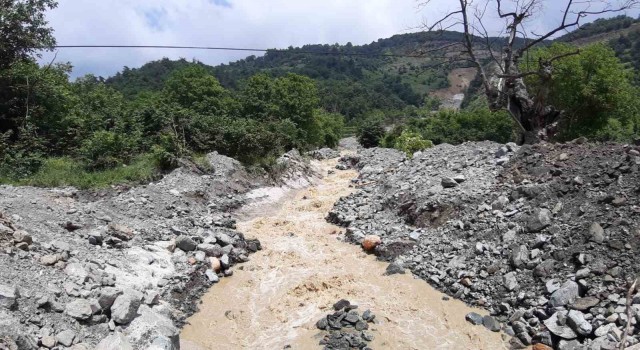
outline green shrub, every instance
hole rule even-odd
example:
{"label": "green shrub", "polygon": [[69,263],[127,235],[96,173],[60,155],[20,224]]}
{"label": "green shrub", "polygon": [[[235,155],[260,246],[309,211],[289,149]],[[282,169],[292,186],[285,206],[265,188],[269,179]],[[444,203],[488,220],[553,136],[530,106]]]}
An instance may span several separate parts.
{"label": "green shrub", "polygon": [[89,169],[105,169],[114,167],[123,164],[129,160],[135,151],[135,140],[125,135],[109,131],[97,131],[91,135],[91,137],[84,141],[79,149],[79,153]]}
{"label": "green shrub", "polygon": [[420,134],[405,129],[395,141],[395,148],[404,152],[410,157],[416,152],[429,148],[433,147],[433,142],[429,140],[425,140]]}
{"label": "green shrub", "polygon": [[457,144],[467,141],[478,141],[489,140],[501,143],[509,142],[513,138],[514,124],[510,116],[505,111],[495,112],[490,111],[485,107],[480,109],[455,111],[453,110],[442,110],[430,116],[411,119],[408,124],[409,129],[422,135],[423,139],[430,140],[436,144],[444,143]]}

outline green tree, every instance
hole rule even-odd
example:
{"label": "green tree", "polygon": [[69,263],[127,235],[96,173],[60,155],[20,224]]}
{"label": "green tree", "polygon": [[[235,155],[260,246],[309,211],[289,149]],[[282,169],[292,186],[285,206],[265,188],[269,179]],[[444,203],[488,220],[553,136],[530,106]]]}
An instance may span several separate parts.
{"label": "green tree", "polygon": [[359,126],[357,133],[357,137],[358,141],[363,147],[368,148],[376,147],[380,145],[381,141],[385,134],[385,130],[383,126],[381,121],[377,119],[369,119]]}
{"label": "green tree", "polygon": [[38,56],[41,49],[52,49],[56,42],[54,37],[52,28],[47,27],[48,24],[45,17],[45,12],[58,6],[56,0],[0,0],[0,33],[2,33],[2,40],[0,40],[0,70],[6,69],[14,63],[19,61],[30,60],[33,55]]}
{"label": "green tree", "polygon": [[[566,57],[553,63],[554,74],[548,86],[548,103],[563,111],[563,117],[560,121],[560,130],[558,137],[562,139],[570,139],[579,136],[586,136],[597,139],[622,141],[630,139],[638,130],[640,111],[640,105],[637,99],[638,89],[632,85],[632,74],[622,65],[612,49],[602,44],[595,44],[580,49],[580,54]],[[530,63],[575,51],[576,49],[566,44],[557,43],[549,47],[537,50],[530,58]],[[527,77],[526,82],[535,93],[539,93],[546,88],[537,76]]]}
{"label": "green tree", "polygon": [[163,91],[168,101],[198,113],[210,115],[226,115],[231,102],[231,98],[227,90],[222,87],[216,78],[212,75],[204,68],[200,66],[189,66],[174,73],[166,82]]}

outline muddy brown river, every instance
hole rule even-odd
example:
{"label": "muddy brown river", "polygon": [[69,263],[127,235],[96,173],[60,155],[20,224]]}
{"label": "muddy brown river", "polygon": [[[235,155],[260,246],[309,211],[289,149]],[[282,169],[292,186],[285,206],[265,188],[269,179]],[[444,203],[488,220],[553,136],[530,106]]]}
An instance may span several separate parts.
{"label": "muddy brown river", "polygon": [[[263,250],[251,256],[251,260],[235,269],[233,277],[223,279],[203,297],[199,312],[190,317],[181,334],[181,348],[187,350],[218,349],[262,349],[277,350],[289,345],[291,349],[319,349],[320,331],[315,328],[315,322],[330,312],[333,303],[344,298],[359,306],[360,311],[371,309],[376,315],[377,324],[371,325],[370,330],[376,337],[370,345],[373,349],[508,349],[500,333],[493,333],[480,326],[473,326],[465,321],[464,316],[471,311],[486,314],[483,310],[474,309],[457,300],[443,301],[443,295],[420,279],[413,278],[411,274],[384,276],[386,264],[363,252],[361,248],[335,239],[342,229],[326,222],[324,218],[336,200],[351,193],[350,180],[358,175],[353,171],[336,171],[306,189],[293,191],[276,203],[267,203],[248,208],[242,215],[246,219],[238,223],[238,230],[261,241]],[[318,163],[325,173],[335,165],[335,159]]]}

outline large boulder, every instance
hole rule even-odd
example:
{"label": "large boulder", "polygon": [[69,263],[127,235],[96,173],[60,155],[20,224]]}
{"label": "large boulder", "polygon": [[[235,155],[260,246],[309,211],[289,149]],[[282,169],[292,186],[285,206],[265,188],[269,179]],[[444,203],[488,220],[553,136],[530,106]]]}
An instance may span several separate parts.
{"label": "large boulder", "polygon": [[141,303],[140,299],[132,295],[128,294],[124,294],[117,297],[111,307],[111,317],[113,321],[119,324],[128,324],[137,316],[137,312],[139,307]]}
{"label": "large boulder", "polygon": [[536,209],[533,213],[526,218],[525,223],[527,232],[532,233],[536,233],[541,231],[551,225],[551,221],[552,213],[547,209]]}
{"label": "large boulder", "polygon": [[127,326],[127,332],[128,338],[134,348],[147,349],[176,350],[180,348],[179,335],[179,330],[174,326],[173,322],[169,318],[149,307],[145,305],[141,305],[138,311],[140,315]]}
{"label": "large boulder", "polygon": [[101,308],[105,310],[110,309],[114,303],[117,297],[123,294],[121,290],[117,288],[113,287],[106,287],[101,290],[98,298],[98,302]]}
{"label": "large boulder", "polygon": [[2,284],[0,284],[0,306],[5,308],[10,309],[14,308],[16,304],[19,297],[19,293],[16,287]]}
{"label": "large boulder", "polygon": [[176,247],[179,248],[184,251],[187,252],[193,251],[197,249],[197,244],[194,240],[187,236],[182,235],[177,237],[175,241],[176,243]]}
{"label": "large boulder", "polygon": [[70,316],[78,320],[86,320],[90,318],[93,313],[90,302],[84,299],[77,299],[67,304],[65,308],[65,313]]}
{"label": "large boulder", "polygon": [[554,307],[564,306],[571,303],[576,300],[579,296],[579,287],[577,283],[573,281],[568,280],[555,291],[551,295],[549,300],[549,304]]}

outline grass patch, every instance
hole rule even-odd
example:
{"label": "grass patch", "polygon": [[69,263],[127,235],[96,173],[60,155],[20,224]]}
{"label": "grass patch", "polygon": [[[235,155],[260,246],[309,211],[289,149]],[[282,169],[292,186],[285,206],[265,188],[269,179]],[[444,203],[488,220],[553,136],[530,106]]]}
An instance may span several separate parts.
{"label": "grass patch", "polygon": [[192,161],[199,167],[203,170],[207,172],[209,172],[213,170],[213,168],[207,158],[207,154],[197,154],[192,157]]}
{"label": "grass patch", "polygon": [[54,187],[73,186],[81,189],[98,188],[102,188],[118,184],[130,183],[135,184],[153,181],[160,173],[156,163],[151,155],[140,155],[128,165],[100,171],[88,171],[84,168],[82,163],[67,157],[55,158],[47,159],[36,173],[26,178],[18,179],[12,179],[4,177],[0,177],[0,183],[4,183],[16,185],[24,185],[40,187]]}

